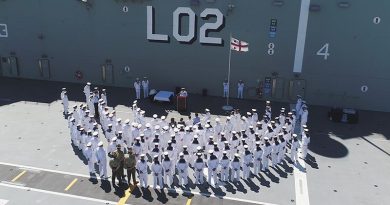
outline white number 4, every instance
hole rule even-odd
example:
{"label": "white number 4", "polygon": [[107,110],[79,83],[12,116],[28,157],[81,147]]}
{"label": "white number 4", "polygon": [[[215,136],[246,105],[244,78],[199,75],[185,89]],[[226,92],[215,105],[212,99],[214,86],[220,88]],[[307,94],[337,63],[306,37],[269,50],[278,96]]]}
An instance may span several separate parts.
{"label": "white number 4", "polygon": [[324,56],[324,60],[328,60],[327,59],[330,54],[329,53],[329,43],[327,43],[319,50],[318,50],[316,54],[320,56]]}

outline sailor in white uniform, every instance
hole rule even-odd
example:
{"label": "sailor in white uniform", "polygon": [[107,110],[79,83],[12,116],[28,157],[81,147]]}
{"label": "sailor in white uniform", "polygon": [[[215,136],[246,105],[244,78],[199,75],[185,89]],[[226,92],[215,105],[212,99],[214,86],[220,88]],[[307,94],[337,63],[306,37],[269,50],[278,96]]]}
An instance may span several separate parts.
{"label": "sailor in white uniform", "polygon": [[134,87],[136,94],[136,99],[140,99],[141,85],[141,81],[140,83],[139,78],[136,78],[136,81],[134,83]]}
{"label": "sailor in white uniform", "polygon": [[228,97],[229,95],[229,83],[227,79],[225,79],[223,83],[223,97]]}
{"label": "sailor in white uniform", "polygon": [[149,79],[148,81],[147,77],[144,77],[143,81],[142,79],[142,85],[143,89],[144,97],[145,98],[149,97]]}

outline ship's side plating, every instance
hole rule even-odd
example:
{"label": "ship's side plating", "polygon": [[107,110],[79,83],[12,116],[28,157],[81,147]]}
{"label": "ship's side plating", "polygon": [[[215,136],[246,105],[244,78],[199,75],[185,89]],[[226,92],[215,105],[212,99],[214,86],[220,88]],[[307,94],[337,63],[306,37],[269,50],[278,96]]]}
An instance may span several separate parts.
{"label": "ship's side plating", "polygon": [[[249,43],[249,52],[243,53],[233,52],[231,62],[231,96],[236,96],[236,82],[243,79],[247,86],[245,97],[258,98],[259,85],[267,86],[265,78],[270,77],[272,92],[262,95],[273,100],[287,101],[294,100],[295,94],[303,94],[310,103],[322,105],[351,107],[373,110],[390,111],[390,96],[387,91],[390,80],[389,63],[386,55],[390,52],[389,8],[390,2],[383,0],[366,1],[362,0],[339,1],[307,0],[278,0],[213,1],[207,0],[194,1],[188,0],[97,0],[84,2],[76,0],[59,1],[43,0],[28,1],[20,0],[0,1],[0,36],[1,75],[14,77],[74,82],[83,82],[90,81],[94,83],[121,86],[131,86],[135,78],[146,76],[150,78],[152,87],[160,89],[173,89],[177,86],[187,87],[190,92],[200,93],[204,87],[208,90],[210,95],[222,95],[222,81],[227,78],[230,34],[234,37]],[[179,7],[189,8],[196,14],[195,39],[189,43],[180,43],[173,35],[173,13]],[[217,8],[224,15],[224,25],[217,31],[208,32],[208,36],[223,38],[223,45],[205,45],[200,42],[200,28],[206,23],[216,22],[216,18],[203,19],[199,15],[207,8]],[[301,6],[303,2],[310,3],[302,67],[302,73],[293,73],[296,58],[297,34],[302,12]],[[169,35],[169,42],[152,41],[147,39],[147,6],[152,6],[154,11],[154,33]],[[187,35],[189,26],[189,17],[181,14],[180,29],[182,35]],[[278,23],[271,25],[273,20]]]}

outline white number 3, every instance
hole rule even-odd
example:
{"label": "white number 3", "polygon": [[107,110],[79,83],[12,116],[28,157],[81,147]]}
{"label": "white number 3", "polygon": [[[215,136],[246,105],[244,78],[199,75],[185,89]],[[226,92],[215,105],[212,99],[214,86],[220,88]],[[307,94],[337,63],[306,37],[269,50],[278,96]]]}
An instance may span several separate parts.
{"label": "white number 3", "polygon": [[318,50],[316,54],[320,56],[324,56],[324,60],[328,60],[327,59],[330,54],[329,53],[329,43],[327,43],[319,50]]}

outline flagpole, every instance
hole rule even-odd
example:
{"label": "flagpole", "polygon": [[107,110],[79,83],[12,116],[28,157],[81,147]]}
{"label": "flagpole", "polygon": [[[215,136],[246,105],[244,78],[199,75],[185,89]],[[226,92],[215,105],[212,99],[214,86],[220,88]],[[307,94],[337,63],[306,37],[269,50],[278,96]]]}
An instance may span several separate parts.
{"label": "flagpole", "polygon": [[226,105],[221,108],[226,111],[230,111],[233,110],[233,107],[229,105],[230,88],[230,81],[231,65],[231,55],[232,51],[231,46],[231,42],[232,36],[230,32],[229,44],[228,49],[229,47],[229,55],[228,72],[228,92],[226,101]]}

